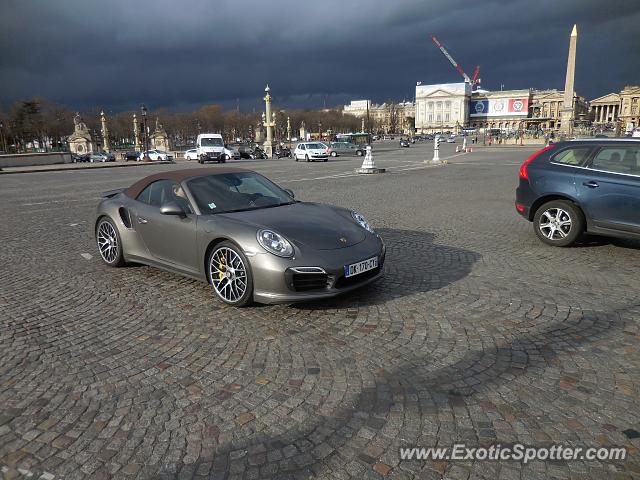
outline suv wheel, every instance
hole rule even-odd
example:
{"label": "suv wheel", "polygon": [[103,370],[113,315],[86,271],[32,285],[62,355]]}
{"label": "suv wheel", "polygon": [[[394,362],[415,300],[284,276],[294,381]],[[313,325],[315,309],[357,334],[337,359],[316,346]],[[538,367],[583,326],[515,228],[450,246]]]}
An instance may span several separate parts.
{"label": "suv wheel", "polygon": [[545,243],[549,245],[563,247],[572,245],[584,231],[584,218],[579,208],[569,201],[561,200],[553,200],[540,206],[534,216],[533,224],[536,235]]}

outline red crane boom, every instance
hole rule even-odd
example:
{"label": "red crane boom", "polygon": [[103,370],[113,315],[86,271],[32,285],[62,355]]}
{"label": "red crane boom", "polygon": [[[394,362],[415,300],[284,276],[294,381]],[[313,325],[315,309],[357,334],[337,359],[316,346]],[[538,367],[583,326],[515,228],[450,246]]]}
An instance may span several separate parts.
{"label": "red crane boom", "polygon": [[478,65],[475,70],[472,79],[467,75],[462,68],[453,58],[449,53],[444,46],[435,36],[436,35],[431,35],[431,39],[437,47],[445,56],[454,67],[460,74],[464,79],[464,81],[470,83],[474,88],[481,83],[479,78],[480,72]]}

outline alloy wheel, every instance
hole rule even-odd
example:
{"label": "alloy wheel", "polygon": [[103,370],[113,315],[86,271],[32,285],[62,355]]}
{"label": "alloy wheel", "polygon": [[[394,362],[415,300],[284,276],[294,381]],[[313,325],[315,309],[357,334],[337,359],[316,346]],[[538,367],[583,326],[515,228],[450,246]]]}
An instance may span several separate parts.
{"label": "alloy wheel", "polygon": [[104,221],[98,226],[97,239],[98,247],[101,255],[104,261],[109,264],[113,264],[117,261],[119,254],[119,248],[118,237],[114,227],[109,221]]}
{"label": "alloy wheel", "polygon": [[553,207],[555,208],[550,208],[543,212],[539,221],[539,228],[541,233],[550,240],[560,240],[566,238],[570,233],[572,226],[572,219],[568,212],[561,208]]}
{"label": "alloy wheel", "polygon": [[219,247],[211,256],[211,260],[209,266],[209,273],[212,284],[219,296],[228,303],[235,303],[240,301],[243,297],[247,289],[247,274],[246,267],[241,257],[233,250],[227,247]]}

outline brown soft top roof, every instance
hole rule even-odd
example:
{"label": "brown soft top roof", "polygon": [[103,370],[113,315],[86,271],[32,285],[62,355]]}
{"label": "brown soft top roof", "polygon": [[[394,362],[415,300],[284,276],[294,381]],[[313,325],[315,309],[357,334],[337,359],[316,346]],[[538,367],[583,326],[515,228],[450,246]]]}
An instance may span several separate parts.
{"label": "brown soft top roof", "polygon": [[211,175],[215,175],[228,173],[251,172],[249,170],[227,167],[220,167],[216,168],[196,168],[176,170],[157,173],[143,178],[124,190],[124,194],[131,198],[135,199],[149,184],[159,180],[168,180],[178,182],[197,177]]}

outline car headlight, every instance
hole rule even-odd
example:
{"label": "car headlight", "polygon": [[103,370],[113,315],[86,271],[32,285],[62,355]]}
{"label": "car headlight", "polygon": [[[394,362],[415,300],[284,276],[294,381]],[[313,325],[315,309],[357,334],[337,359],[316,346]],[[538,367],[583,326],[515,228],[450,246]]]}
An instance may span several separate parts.
{"label": "car headlight", "polygon": [[266,229],[258,230],[257,237],[258,243],[268,252],[281,257],[291,257],[294,252],[292,245],[285,237],[271,230]]}
{"label": "car headlight", "polygon": [[353,219],[361,226],[366,230],[372,233],[375,233],[373,229],[369,224],[365,217],[358,213],[352,210],[351,214]]}

